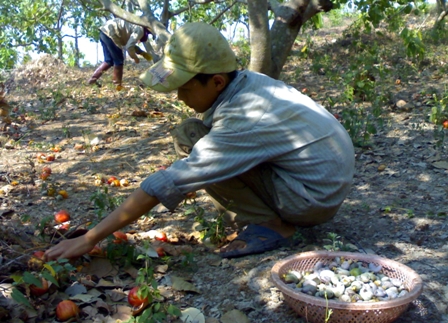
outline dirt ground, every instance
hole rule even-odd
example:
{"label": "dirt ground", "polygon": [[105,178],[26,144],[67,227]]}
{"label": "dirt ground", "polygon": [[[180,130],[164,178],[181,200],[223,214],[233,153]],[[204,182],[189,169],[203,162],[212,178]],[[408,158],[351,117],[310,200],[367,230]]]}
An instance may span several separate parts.
{"label": "dirt ground", "polygon": [[[396,322],[433,323],[448,322],[448,229],[448,164],[446,139],[443,147],[436,147],[432,124],[428,123],[429,104],[426,97],[415,95],[428,88],[446,94],[448,76],[434,78],[434,70],[429,66],[393,88],[393,102],[384,108],[385,126],[373,137],[371,146],[356,149],[356,172],[351,192],[336,217],[329,223],[301,231],[303,241],[298,246],[231,260],[223,260],[207,245],[198,240],[199,234],[193,217],[184,215],[192,202],[188,201],[172,212],[161,206],[127,229],[128,236],[138,242],[141,233],[151,230],[161,230],[191,248],[195,260],[185,267],[182,256],[173,256],[167,271],[158,273],[159,285],[165,288],[164,298],[182,309],[193,307],[200,310],[209,322],[307,322],[290,309],[270,277],[270,270],[277,261],[300,252],[324,249],[329,232],[339,234],[341,242],[361,252],[373,253],[399,262],[415,270],[424,281],[424,291]],[[12,272],[26,270],[26,261],[34,250],[47,248],[49,241],[38,238],[38,224],[61,209],[68,209],[72,217],[72,225],[84,223],[97,217],[91,199],[99,187],[95,185],[95,175],[102,174],[128,180],[130,185],[126,187],[108,187],[110,196],[118,199],[126,196],[149,174],[177,159],[168,132],[182,119],[192,115],[187,108],[177,102],[174,94],[160,95],[142,87],[137,76],[148,67],[147,63],[125,65],[125,90],[118,92],[111,86],[111,73],[103,76],[101,88],[83,85],[94,69],[72,69],[49,57],[44,57],[16,71],[8,84],[7,100],[13,108],[13,124],[3,128],[0,138],[0,219],[1,223],[0,270],[3,287],[10,285],[8,277]],[[315,100],[325,105],[324,98],[338,87],[322,75],[314,73],[303,63],[300,75],[291,84],[301,90],[305,88]],[[38,304],[37,314],[23,321],[6,318],[7,322],[53,322],[43,307],[51,308],[56,298],[50,297]],[[200,190],[196,199],[197,205],[205,210],[206,217],[212,219],[217,215],[205,193]],[[83,322],[112,322],[114,310],[110,309],[108,313],[84,314]],[[181,277],[195,285],[195,291],[174,291],[172,287],[173,276]],[[68,199],[46,195],[49,186],[68,192]],[[51,154],[56,146],[55,161],[39,163],[36,154]],[[45,181],[39,179],[43,166],[52,168],[51,176]],[[293,72],[300,62],[295,61],[285,70]],[[12,304],[2,297],[0,306],[4,309]],[[117,274],[124,281],[128,275],[124,271]],[[404,100],[406,104],[403,108],[398,100]],[[325,36],[330,43],[334,36]],[[440,57],[446,64],[448,57]],[[129,285],[120,285],[123,290]]]}

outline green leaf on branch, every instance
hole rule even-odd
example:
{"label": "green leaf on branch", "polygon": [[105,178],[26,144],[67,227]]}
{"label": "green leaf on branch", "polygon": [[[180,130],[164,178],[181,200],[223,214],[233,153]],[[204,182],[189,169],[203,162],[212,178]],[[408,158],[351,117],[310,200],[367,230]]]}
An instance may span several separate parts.
{"label": "green leaf on branch", "polygon": [[23,279],[23,280],[26,284],[35,285],[40,288],[42,287],[42,283],[41,280],[36,277],[32,274],[28,272],[24,272]]}
{"label": "green leaf on branch", "polygon": [[42,271],[42,276],[46,279],[54,284],[59,287],[59,284],[55,277],[49,272],[48,271],[44,271],[43,273]]}

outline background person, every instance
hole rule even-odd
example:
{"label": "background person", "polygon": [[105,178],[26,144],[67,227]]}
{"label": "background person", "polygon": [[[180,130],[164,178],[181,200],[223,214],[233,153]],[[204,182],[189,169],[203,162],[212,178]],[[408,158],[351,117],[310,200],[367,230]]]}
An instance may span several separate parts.
{"label": "background person", "polygon": [[83,236],[63,241],[45,252],[48,259],[74,257],[90,251],[99,241],[134,221],[160,203],[172,210],[191,192],[204,188],[228,225],[240,231],[237,238],[220,251],[221,256],[229,258],[265,252],[289,244],[297,226],[312,226],[326,222],[335,215],[350,189],[354,171],[354,148],[348,133],[332,114],[308,97],[282,82],[261,74],[245,70],[237,71],[236,58],[227,41],[216,28],[204,23],[189,23],[175,31],[165,48],[163,58],[142,75],[141,79],[153,90],[167,92],[177,89],[178,99],[197,112],[203,114],[203,119],[188,118],[172,132],[176,151],[181,158],[167,168],[151,175],[113,212]]}
{"label": "background person", "polygon": [[103,48],[104,62],[96,69],[94,73],[88,81],[88,84],[98,84],[97,81],[105,71],[109,70],[112,66],[114,67],[113,74],[113,82],[120,90],[122,82],[124,62],[124,50],[128,52],[131,58],[138,64],[139,60],[137,54],[143,56],[146,60],[151,61],[152,59],[151,55],[141,49],[136,45],[141,41],[144,45],[146,50],[149,52],[150,48],[147,42],[150,31],[146,28],[132,24],[119,18],[115,18],[106,22],[100,29],[100,42]]}

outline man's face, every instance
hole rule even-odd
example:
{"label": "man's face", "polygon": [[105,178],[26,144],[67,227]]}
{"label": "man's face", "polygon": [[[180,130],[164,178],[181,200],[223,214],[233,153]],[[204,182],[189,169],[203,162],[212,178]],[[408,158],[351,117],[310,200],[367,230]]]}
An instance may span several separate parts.
{"label": "man's face", "polygon": [[193,109],[198,113],[203,113],[209,109],[213,104],[219,95],[222,88],[219,84],[216,83],[215,77],[208,80],[207,84],[203,85],[197,79],[192,79],[180,87],[178,89],[178,99],[182,101],[189,107]]}

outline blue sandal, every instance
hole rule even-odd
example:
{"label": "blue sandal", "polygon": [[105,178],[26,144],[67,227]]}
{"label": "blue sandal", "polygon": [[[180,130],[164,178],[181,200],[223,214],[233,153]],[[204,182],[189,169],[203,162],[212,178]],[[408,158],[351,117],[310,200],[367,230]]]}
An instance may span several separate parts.
{"label": "blue sandal", "polygon": [[241,240],[246,242],[246,247],[226,252],[220,252],[221,257],[226,258],[234,258],[249,255],[262,253],[268,251],[274,250],[281,247],[290,245],[290,238],[285,238],[275,231],[263,226],[253,224],[249,224],[234,240]]}

